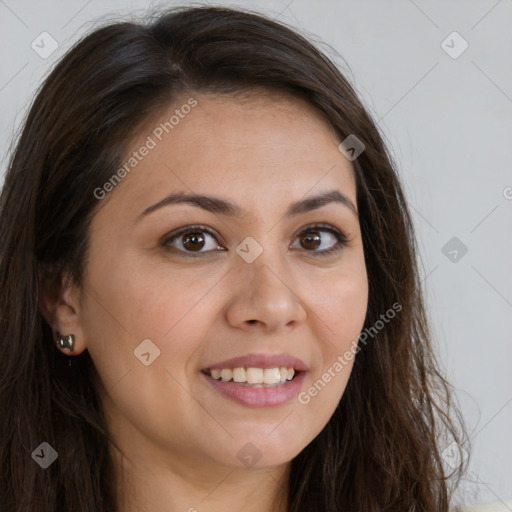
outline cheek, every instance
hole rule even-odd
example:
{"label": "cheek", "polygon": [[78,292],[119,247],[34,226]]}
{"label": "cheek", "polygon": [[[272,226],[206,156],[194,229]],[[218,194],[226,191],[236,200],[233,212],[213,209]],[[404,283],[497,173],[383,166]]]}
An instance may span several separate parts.
{"label": "cheek", "polygon": [[111,320],[115,320],[119,327],[129,332],[134,339],[149,337],[161,339],[173,330],[179,329],[182,322],[195,308],[215,285],[221,277],[212,272],[206,273],[191,269],[176,268],[164,261],[155,262],[148,258],[141,259],[126,252],[124,259],[118,259],[115,265],[104,266],[94,274],[93,285],[101,299],[103,305],[111,314]]}
{"label": "cheek", "polygon": [[106,267],[100,272],[96,272],[92,281],[98,301],[91,301],[89,335],[96,361],[99,366],[105,366],[106,377],[121,375],[129,369],[140,365],[133,352],[143,340],[149,339],[161,351],[155,364],[171,369],[176,376],[185,374],[188,369],[187,364],[201,342],[206,339],[215,309],[212,305],[212,296],[218,292],[221,276],[213,272],[202,272],[198,278],[198,271],[193,269],[177,271],[169,267],[168,263],[137,263],[137,258],[118,260],[116,267]]}
{"label": "cheek", "polygon": [[329,347],[331,356],[333,351],[345,350],[352,341],[356,340],[363,326],[368,304],[368,287],[367,276],[364,268],[356,268],[352,267],[334,276],[330,275],[316,282],[312,297],[313,303],[310,307],[314,307],[319,320],[323,327],[324,336],[321,336]]}
{"label": "cheek", "polygon": [[302,394],[299,398],[299,403],[309,408],[309,414],[315,417],[319,425],[325,424],[333,413],[343,394],[349,378],[355,360],[358,337],[363,327],[367,309],[368,293],[367,277],[365,272],[348,271],[334,278],[326,279],[317,283],[317,291],[313,296],[317,331],[316,336],[320,344],[321,358],[315,366]]}
{"label": "cheek", "polygon": [[329,315],[333,320],[333,329],[341,335],[344,340],[348,337],[351,340],[359,335],[363,325],[367,310],[368,294],[368,287],[366,277],[360,278],[356,275],[342,280],[334,286],[331,292],[331,296],[337,298],[330,303]]}
{"label": "cheek", "polygon": [[[201,300],[218,280],[208,277],[199,283],[186,273],[170,272],[152,265],[138,266],[128,261],[119,260],[117,266],[108,268],[103,272],[91,273],[90,289],[95,291],[89,294],[86,307],[88,348],[106,394],[110,398],[109,407],[120,411],[143,431],[150,425],[151,432],[169,432],[170,416],[154,413],[164,409],[161,396],[165,395],[165,403],[180,411],[194,410],[197,405],[181,385],[186,382],[189,361],[200,343],[207,336],[208,300]],[[134,353],[145,339],[151,340],[158,352],[146,341],[144,353],[149,351],[152,362],[146,366]]]}

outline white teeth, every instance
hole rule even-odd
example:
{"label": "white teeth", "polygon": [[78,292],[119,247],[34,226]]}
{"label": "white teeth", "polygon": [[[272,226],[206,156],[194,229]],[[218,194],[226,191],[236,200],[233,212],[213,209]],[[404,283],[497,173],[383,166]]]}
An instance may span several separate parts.
{"label": "white teeth", "polygon": [[263,369],[259,368],[255,368],[249,367],[251,368],[247,368],[246,374],[247,380],[246,380],[248,384],[262,384],[264,381],[264,373]]}
{"label": "white teeth", "polygon": [[232,380],[238,383],[246,383],[250,385],[257,384],[265,384],[272,385],[282,383],[288,380],[292,380],[295,374],[295,370],[292,368],[283,367],[267,368],[260,368],[250,367],[248,368],[239,367],[231,369],[210,369],[211,377],[217,380],[220,379],[225,382]]}
{"label": "white teeth", "polygon": [[221,377],[223,381],[228,381],[232,378],[233,374],[232,370],[228,369],[222,369],[221,372]]}
{"label": "white teeth", "polygon": [[247,381],[246,372],[245,368],[234,368],[233,371],[233,381],[236,382],[245,382]]}
{"label": "white teeth", "polygon": [[265,369],[263,373],[263,379],[264,383],[271,384],[275,384],[279,382],[281,377],[279,368],[268,368],[270,369]]}

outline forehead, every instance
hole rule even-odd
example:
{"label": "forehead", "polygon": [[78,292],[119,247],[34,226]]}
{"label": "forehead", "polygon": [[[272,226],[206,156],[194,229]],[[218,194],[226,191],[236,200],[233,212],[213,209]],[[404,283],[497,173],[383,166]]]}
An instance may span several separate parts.
{"label": "forehead", "polygon": [[355,184],[352,165],[338,150],[339,138],[331,127],[312,106],[304,100],[279,93],[252,92],[238,95],[191,94],[183,96],[140,129],[126,158],[146,146],[150,148],[131,171],[115,194],[123,197],[123,202],[144,209],[144,204],[174,190],[197,193],[217,192],[236,201],[237,196],[289,202],[308,193],[337,187],[355,203]]}

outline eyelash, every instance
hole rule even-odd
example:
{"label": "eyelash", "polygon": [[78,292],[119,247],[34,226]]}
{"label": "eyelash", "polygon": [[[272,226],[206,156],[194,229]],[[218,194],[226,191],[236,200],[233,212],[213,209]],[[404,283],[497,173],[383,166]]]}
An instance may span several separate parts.
{"label": "eyelash", "polygon": [[[330,233],[336,238],[337,242],[332,248],[322,251],[312,251],[304,250],[310,255],[317,257],[329,256],[340,252],[348,242],[346,235],[333,226],[326,224],[318,223],[309,226],[297,234],[297,237],[315,231],[322,231]],[[217,235],[210,229],[202,225],[190,225],[182,228],[165,236],[161,243],[162,246],[182,255],[188,257],[197,258],[197,255],[206,254],[213,251],[196,252],[186,251],[170,247],[170,243],[181,236],[193,232],[204,232],[208,234],[217,241]]]}

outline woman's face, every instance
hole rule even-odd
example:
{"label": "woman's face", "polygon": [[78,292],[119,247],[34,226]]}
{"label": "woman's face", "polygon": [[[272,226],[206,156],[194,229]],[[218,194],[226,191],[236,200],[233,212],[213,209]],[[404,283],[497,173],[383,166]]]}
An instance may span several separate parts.
{"label": "woman's face", "polygon": [[[353,361],[336,366],[347,350],[353,350],[364,321],[368,296],[367,279],[360,228],[356,212],[341,201],[308,201],[319,195],[336,192],[357,207],[353,167],[338,149],[339,139],[305,102],[278,96],[250,96],[244,101],[224,96],[194,94],[197,106],[181,109],[186,97],[140,134],[126,160],[136,158],[124,168],[130,171],[101,201],[90,230],[90,249],[83,289],[77,290],[76,319],[77,348],[88,349],[100,376],[102,400],[113,437],[135,461],[177,467],[181,465],[270,468],[291,460],[324,428],[344,392]],[[274,355],[300,359],[304,369],[284,385],[264,387],[216,380],[203,373],[218,364],[227,370],[242,367],[261,368],[300,367],[293,359],[271,360]],[[223,361],[251,355],[267,357],[227,364]],[[275,371],[250,370],[251,377],[275,375]],[[193,202],[183,201],[188,194],[211,198]],[[179,121],[163,127],[178,108]],[[346,236],[347,243],[337,242],[337,231]],[[223,203],[233,204],[236,212],[229,211]],[[307,392],[317,382],[316,392]]]}

